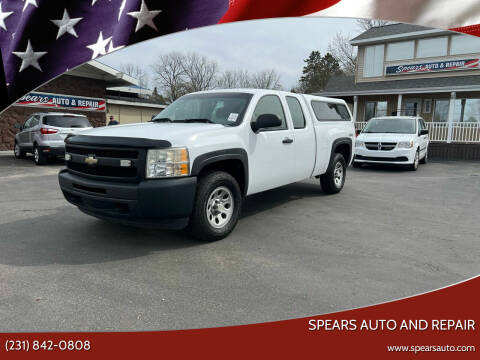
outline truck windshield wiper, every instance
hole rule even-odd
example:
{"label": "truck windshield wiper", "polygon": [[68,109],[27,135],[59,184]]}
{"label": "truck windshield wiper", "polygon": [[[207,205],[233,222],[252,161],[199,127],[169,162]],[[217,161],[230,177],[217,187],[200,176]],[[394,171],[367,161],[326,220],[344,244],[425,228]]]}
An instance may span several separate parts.
{"label": "truck windshield wiper", "polygon": [[202,123],[206,123],[217,124],[217,123],[209,119],[203,118],[192,118],[190,119],[186,119],[180,120],[177,122],[192,123],[197,123],[195,122]]}
{"label": "truck windshield wiper", "polygon": [[155,122],[172,122],[174,121],[169,118],[155,118],[157,119],[153,119],[150,121]]}

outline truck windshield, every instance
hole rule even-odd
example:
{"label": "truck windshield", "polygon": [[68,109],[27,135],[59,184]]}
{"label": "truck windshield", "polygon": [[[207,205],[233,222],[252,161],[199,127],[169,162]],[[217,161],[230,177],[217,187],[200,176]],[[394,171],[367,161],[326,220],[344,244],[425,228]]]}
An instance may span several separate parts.
{"label": "truck windshield", "polygon": [[402,118],[372,118],[367,124],[362,132],[365,133],[391,133],[408,134],[412,134],[416,133],[416,119]]}
{"label": "truck windshield", "polygon": [[164,110],[152,119],[153,122],[178,122],[191,123],[195,122],[219,124],[227,126],[237,126],[242,122],[244,114],[253,95],[246,93],[236,93],[209,93],[185,95],[171,104]]}
{"label": "truck windshield", "polygon": [[43,124],[55,127],[66,128],[83,128],[92,127],[88,120],[86,116],[79,116],[57,115],[48,115],[43,118]]}

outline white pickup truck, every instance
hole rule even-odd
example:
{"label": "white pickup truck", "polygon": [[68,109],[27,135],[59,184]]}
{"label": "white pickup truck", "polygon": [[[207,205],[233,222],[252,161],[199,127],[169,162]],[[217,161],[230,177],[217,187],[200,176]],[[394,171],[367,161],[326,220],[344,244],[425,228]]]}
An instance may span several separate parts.
{"label": "white pickup truck", "polygon": [[354,155],[355,128],[350,111],[343,100],[269,90],[236,89],[199,92],[186,95],[174,102],[149,122],[92,129],[66,139],[66,168],[59,173],[59,182],[65,198],[85,213],[102,219],[136,225],[172,228],[186,228],[197,238],[206,241],[218,240],[227,236],[235,227],[240,215],[243,197],[313,177],[319,178],[324,192],[331,194],[340,192],[344,185],[346,170]]}

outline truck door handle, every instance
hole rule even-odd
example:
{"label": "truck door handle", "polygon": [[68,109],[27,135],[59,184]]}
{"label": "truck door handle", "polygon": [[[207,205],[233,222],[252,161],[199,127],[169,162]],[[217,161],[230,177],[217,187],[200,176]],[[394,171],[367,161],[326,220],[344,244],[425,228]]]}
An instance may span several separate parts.
{"label": "truck door handle", "polygon": [[288,138],[284,138],[282,142],[285,144],[290,144],[294,142],[294,140],[290,138],[286,137]]}

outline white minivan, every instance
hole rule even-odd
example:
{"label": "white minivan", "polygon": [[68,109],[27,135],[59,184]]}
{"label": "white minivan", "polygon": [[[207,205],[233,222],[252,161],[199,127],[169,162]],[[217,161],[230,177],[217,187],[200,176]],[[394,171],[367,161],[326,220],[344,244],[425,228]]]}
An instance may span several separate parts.
{"label": "white minivan", "polygon": [[386,164],[407,165],[413,171],[417,170],[419,163],[426,163],[428,156],[428,144],[429,146],[428,131],[425,121],[420,117],[394,116],[384,117],[372,118],[367,124],[357,138],[355,146],[355,156],[353,164],[354,167],[359,167],[363,164],[373,163],[382,164]]}

